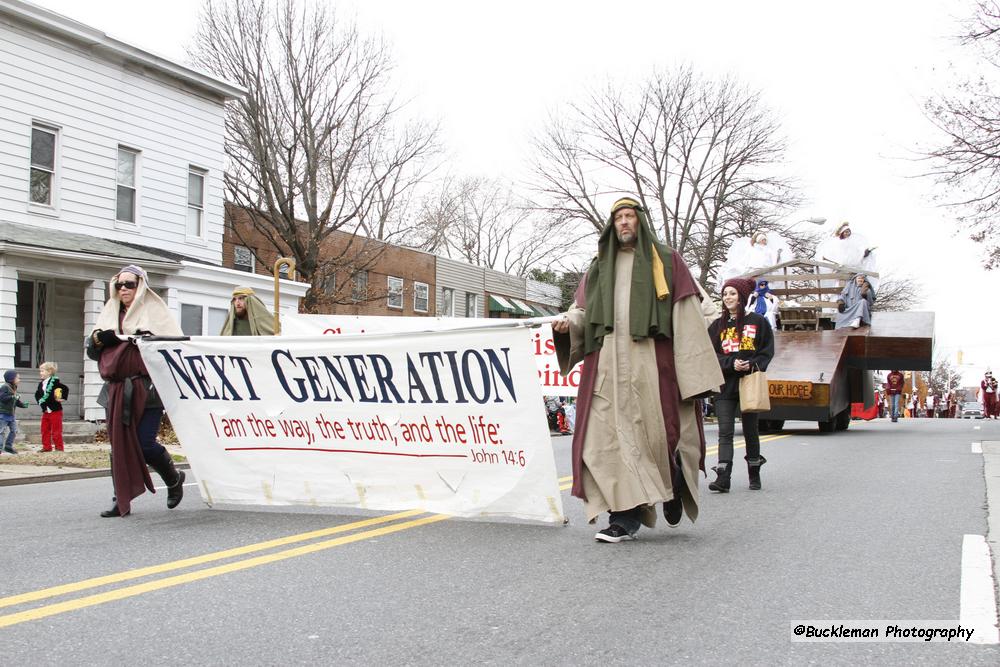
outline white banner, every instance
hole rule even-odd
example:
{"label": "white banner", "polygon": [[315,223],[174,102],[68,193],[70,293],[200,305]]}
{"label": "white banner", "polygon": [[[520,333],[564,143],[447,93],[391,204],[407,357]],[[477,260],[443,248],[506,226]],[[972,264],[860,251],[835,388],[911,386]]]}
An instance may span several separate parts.
{"label": "white banner", "polygon": [[[398,333],[436,331],[510,325],[510,319],[477,318],[363,316],[313,314],[282,314],[282,334],[290,336],[310,336],[324,334]],[[549,317],[532,320],[520,320],[520,322],[541,322],[540,326],[528,329],[531,348],[538,370],[538,377],[543,395],[568,397],[577,395],[582,368],[582,363],[573,368],[568,376],[560,375]]]}
{"label": "white banner", "polygon": [[563,510],[541,393],[522,327],[475,331],[301,338],[263,337],[196,337],[187,342],[149,341],[141,343],[141,353],[208,504],[348,506],[384,510],[417,509],[460,516],[507,516],[547,522],[562,522]]}

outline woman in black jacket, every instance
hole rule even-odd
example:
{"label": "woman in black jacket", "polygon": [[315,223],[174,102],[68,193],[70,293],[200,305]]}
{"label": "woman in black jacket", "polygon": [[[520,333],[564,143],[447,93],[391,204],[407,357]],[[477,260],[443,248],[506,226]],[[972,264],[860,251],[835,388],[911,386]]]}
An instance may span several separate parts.
{"label": "woman in black jacket", "polygon": [[[709,332],[723,372],[725,383],[714,402],[719,426],[718,465],[712,469],[717,473],[717,479],[709,484],[709,490],[725,493],[730,489],[734,447],[735,416],[739,408],[739,380],[756,370],[765,371],[774,354],[774,334],[766,318],[754,312],[746,312],[744,307],[755,284],[753,280],[734,278],[725,282],[722,291],[724,314],[710,325]],[[761,489],[760,468],[767,460],[760,455],[758,415],[754,413],[741,413],[742,426],[745,442],[750,488],[756,490]]]}

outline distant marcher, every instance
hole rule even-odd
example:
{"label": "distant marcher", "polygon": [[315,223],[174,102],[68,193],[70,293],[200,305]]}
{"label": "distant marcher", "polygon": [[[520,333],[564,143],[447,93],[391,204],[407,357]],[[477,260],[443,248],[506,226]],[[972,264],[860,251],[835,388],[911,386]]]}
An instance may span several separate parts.
{"label": "distant marcher", "polygon": [[892,370],[887,377],[886,386],[886,392],[889,398],[891,409],[890,413],[892,422],[897,422],[900,415],[900,404],[902,396],[905,379],[902,373],[898,370]]}
{"label": "distant marcher", "polygon": [[274,316],[251,287],[236,287],[233,292],[229,312],[226,320],[219,335],[226,336],[251,336],[274,335]]}
{"label": "distant marcher", "polygon": [[[709,490],[725,493],[730,490],[734,451],[735,418],[740,409],[739,383],[741,378],[755,371],[765,371],[774,355],[774,336],[767,319],[754,312],[745,312],[744,305],[754,285],[752,280],[734,278],[725,282],[722,292],[724,314],[708,329],[725,381],[721,391],[714,401],[719,430],[718,465],[713,468],[718,478],[709,484]],[[757,490],[761,488],[760,467],[767,461],[760,453],[758,413],[741,413],[741,421],[745,443],[750,489]]]}
{"label": "distant marcher", "polygon": [[3,451],[10,454],[18,454],[14,447],[14,442],[17,432],[17,423],[15,415],[16,408],[27,408],[28,404],[21,400],[18,390],[20,380],[19,375],[15,370],[9,370],[4,373],[4,382],[0,387],[0,437],[2,437],[4,430],[8,431],[3,442]]}
{"label": "distant marcher", "polygon": [[53,362],[45,362],[39,366],[41,379],[35,393],[35,400],[42,409],[41,428],[42,453],[53,451],[53,444],[56,451],[64,451],[63,432],[63,401],[69,396],[69,388],[61,382],[56,374],[58,369],[57,364]]}
{"label": "distant marcher", "polygon": [[148,286],[146,272],[138,266],[128,265],[111,279],[109,287],[111,295],[97,319],[96,328],[87,339],[87,355],[98,363],[98,369],[107,386],[106,412],[108,437],[110,441],[112,478],[115,493],[112,506],[100,514],[103,518],[129,515],[131,501],[147,489],[156,493],[146,465],[152,466],[162,478],[167,488],[167,509],[177,507],[183,496],[184,472],[177,470],[169,453],[156,439],[163,413],[163,409],[136,344],[125,337],[146,334],[166,336],[182,336],[182,331],[164,302]]}
{"label": "distant marcher", "polygon": [[998,402],[998,381],[994,377],[991,371],[987,370],[981,384],[982,400],[984,408],[984,414],[986,418],[997,419],[1000,414],[1000,402]]}
{"label": "distant marcher", "polygon": [[870,325],[872,309],[876,298],[875,291],[864,274],[857,274],[843,289],[838,299],[838,314],[836,324],[836,329],[847,328],[858,328],[863,325]]}
{"label": "distant marcher", "polygon": [[569,402],[564,407],[566,422],[569,431],[572,432],[575,430],[576,411],[576,406],[575,402]]}
{"label": "distant marcher", "polygon": [[561,435],[569,435],[571,432],[568,425],[568,421],[566,417],[566,402],[560,399],[558,415],[558,429]]}

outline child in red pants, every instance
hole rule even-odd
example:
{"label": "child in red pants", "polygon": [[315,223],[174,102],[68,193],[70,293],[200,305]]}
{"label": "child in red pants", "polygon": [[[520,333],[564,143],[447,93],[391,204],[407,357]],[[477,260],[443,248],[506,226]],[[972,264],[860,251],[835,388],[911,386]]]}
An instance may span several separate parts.
{"label": "child in red pants", "polygon": [[35,393],[35,398],[42,409],[41,430],[42,448],[41,452],[52,452],[54,444],[56,451],[64,451],[62,422],[63,412],[62,402],[68,397],[69,390],[67,386],[60,382],[57,376],[57,365],[53,362],[45,362],[39,366],[41,380]]}

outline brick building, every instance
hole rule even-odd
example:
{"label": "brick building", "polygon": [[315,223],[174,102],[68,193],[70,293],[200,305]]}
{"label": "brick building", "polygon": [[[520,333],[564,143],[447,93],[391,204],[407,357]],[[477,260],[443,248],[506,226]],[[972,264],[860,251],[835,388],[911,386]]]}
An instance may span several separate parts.
{"label": "brick building", "polygon": [[[435,279],[435,256],[425,252],[368,239],[345,232],[335,231],[330,236],[324,250],[326,257],[340,257],[338,270],[323,279],[324,291],[328,298],[319,308],[319,312],[358,315],[436,316]],[[280,255],[273,247],[252,225],[246,211],[228,202],[226,208],[226,222],[223,239],[223,267],[271,276],[274,263]]]}
{"label": "brick building", "polygon": [[[327,257],[340,257],[338,270],[322,281],[328,298],[319,306],[319,312],[352,315],[527,318],[557,314],[562,294],[558,287],[413,249],[368,239],[338,230],[331,235],[323,251]],[[280,255],[266,238],[253,228],[246,210],[229,203],[226,207],[226,222],[223,239],[223,267],[270,276],[274,263]]]}

